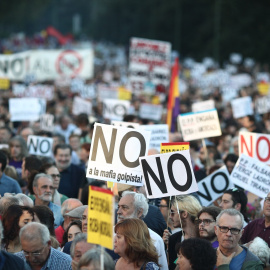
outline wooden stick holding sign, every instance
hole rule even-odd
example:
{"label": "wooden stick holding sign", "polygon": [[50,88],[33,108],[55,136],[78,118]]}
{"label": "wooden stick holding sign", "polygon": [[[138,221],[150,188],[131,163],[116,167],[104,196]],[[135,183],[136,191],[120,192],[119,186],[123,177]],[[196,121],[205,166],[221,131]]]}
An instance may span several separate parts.
{"label": "wooden stick holding sign", "polygon": [[205,141],[205,139],[202,139],[202,143],[204,151],[204,153],[206,160],[206,172],[208,175],[208,171],[210,168],[210,162],[207,149]]}
{"label": "wooden stick holding sign", "polygon": [[101,250],[100,263],[100,269],[103,270],[104,270],[104,248],[105,247],[101,246]]}

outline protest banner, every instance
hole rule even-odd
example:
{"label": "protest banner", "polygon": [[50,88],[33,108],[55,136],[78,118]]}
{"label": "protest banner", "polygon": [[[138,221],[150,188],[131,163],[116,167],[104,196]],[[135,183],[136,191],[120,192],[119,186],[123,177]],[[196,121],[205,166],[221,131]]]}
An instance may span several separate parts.
{"label": "protest banner", "polygon": [[7,144],[0,144],[0,149],[7,148],[5,149],[9,149],[9,145]]}
{"label": "protest banner", "polygon": [[52,156],[52,150],[53,142],[53,138],[51,138],[39,136],[30,135],[28,138],[27,142],[28,150],[29,154],[33,155],[44,156]]}
{"label": "protest banner", "polygon": [[43,130],[53,132],[54,130],[54,115],[50,114],[45,114],[40,116],[40,129]]}
{"label": "protest banner", "polygon": [[170,66],[171,44],[168,42],[153,40],[138,38],[131,38],[130,46],[129,65],[129,79],[133,93],[138,94],[142,93],[144,91],[145,83],[148,82],[152,83],[156,86],[158,85],[166,90],[168,88],[170,80]]}
{"label": "protest banner", "polygon": [[104,247],[109,249],[113,249],[113,240],[114,232],[113,234],[114,220],[114,197],[113,192],[108,190],[93,186],[89,186],[88,214],[87,231],[87,241],[90,243],[100,245]]}
{"label": "protest banner", "polygon": [[146,189],[147,198],[160,198],[169,196],[189,194],[198,191],[198,188],[194,174],[190,156],[189,150],[184,150],[182,151],[163,154],[140,157],[140,162],[144,177],[144,181]]}
{"label": "protest banner", "polygon": [[71,92],[73,93],[77,93],[79,94],[81,98],[89,99],[93,99],[96,98],[96,92],[94,84],[85,84],[85,80],[77,77],[77,78],[72,79],[70,87],[71,87]]}
{"label": "protest banner", "polygon": [[84,113],[88,115],[90,115],[92,111],[92,106],[91,102],[85,100],[77,96],[75,96],[73,102],[72,111],[73,115],[78,115],[82,113]]}
{"label": "protest banner", "polygon": [[135,129],[141,125],[138,123],[133,122],[129,122],[117,121],[113,120],[112,119],[111,124],[115,126],[120,126],[129,128],[133,128]]}
{"label": "protest banner", "polygon": [[164,142],[169,142],[169,134],[168,125],[166,124],[159,124],[157,125],[140,125],[137,129],[137,130],[141,130],[150,131],[151,133],[150,141],[149,145],[149,149],[155,149],[159,151],[160,151],[160,144]]}
{"label": "protest banner", "polygon": [[175,142],[173,143],[161,143],[160,146],[160,153],[167,153],[179,151],[188,150],[189,148],[189,142]]}
{"label": "protest banner", "polygon": [[45,114],[46,110],[46,101],[45,99],[33,98],[13,98],[9,99],[9,112],[11,116],[11,121],[35,121],[39,120],[40,116],[40,115]]}
{"label": "protest banner", "polygon": [[270,96],[268,95],[269,96],[260,97],[255,100],[255,109],[258,114],[264,114],[270,112]]}
{"label": "protest banner", "polygon": [[239,155],[239,156],[242,154],[246,154],[251,157],[258,159],[258,160],[267,164],[270,165],[270,135],[257,133],[247,132],[240,132],[238,137]]}
{"label": "protest banner", "polygon": [[106,99],[104,99],[103,102],[103,116],[105,119],[118,120],[120,121],[123,120],[123,116],[127,113],[130,106],[130,102],[125,100]]}
{"label": "protest banner", "polygon": [[10,80],[6,78],[0,78],[0,90],[8,90],[10,86]]}
{"label": "protest banner", "polygon": [[140,118],[144,119],[148,119],[156,121],[160,121],[162,116],[163,108],[163,106],[161,105],[156,105],[144,103],[142,105],[141,103],[139,110],[139,114]]}
{"label": "protest banner", "polygon": [[97,87],[97,92],[98,98],[101,102],[102,101],[105,99],[118,99],[118,92],[117,87],[110,86],[103,84],[98,84]]}
{"label": "protest banner", "polygon": [[237,185],[250,192],[264,199],[270,191],[270,170],[269,166],[268,166],[254,158],[250,157],[246,154],[242,154],[239,158],[232,172],[230,177],[232,182]]}
{"label": "protest banner", "polygon": [[142,179],[143,175],[139,165],[139,157],[147,155],[150,138],[150,131],[141,131],[128,128],[96,123],[94,127],[87,171],[87,177],[102,180],[138,186],[143,186]]}
{"label": "protest banner", "polygon": [[231,103],[233,114],[233,116],[235,119],[243,117],[249,115],[253,115],[254,111],[253,113],[252,101],[251,97],[247,96],[245,97],[243,97],[232,100]]}
{"label": "protest banner", "polygon": [[208,101],[203,101],[197,102],[192,104],[192,112],[197,112],[204,111],[208,110],[215,109],[215,104],[214,100],[206,100]]}
{"label": "protest banner", "polygon": [[178,120],[180,125],[184,141],[189,141],[206,138],[211,137],[220,136],[221,132],[218,115],[216,109],[213,109],[208,111],[182,114],[178,116]]}
{"label": "protest banner", "polygon": [[223,195],[224,191],[227,191],[226,190],[234,187],[234,185],[230,180],[230,175],[225,165],[218,170],[214,172],[210,175],[198,182],[198,189],[199,189],[197,193],[199,195],[201,202],[203,206],[208,206],[221,196]]}

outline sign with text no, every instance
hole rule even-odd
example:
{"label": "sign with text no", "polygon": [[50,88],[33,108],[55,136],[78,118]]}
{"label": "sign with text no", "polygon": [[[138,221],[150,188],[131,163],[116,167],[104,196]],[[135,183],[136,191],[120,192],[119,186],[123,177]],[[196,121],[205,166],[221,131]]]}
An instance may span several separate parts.
{"label": "sign with text no", "polygon": [[52,151],[53,139],[51,138],[39,136],[30,135],[29,137],[28,135],[28,139],[27,143],[29,154],[43,156],[50,156],[52,155]]}
{"label": "sign with text no", "polygon": [[143,184],[142,180],[143,176],[139,164],[139,157],[145,156],[148,151],[148,147],[150,139],[150,131],[141,131],[130,129],[131,128],[120,127],[96,123],[94,129],[92,140],[87,172],[87,177],[103,180],[138,186],[142,186]]}
{"label": "sign with text no", "polygon": [[147,196],[149,198],[158,198],[177,195],[181,195],[188,194],[198,191],[198,188],[192,167],[189,150],[184,150],[179,152],[174,152],[165,154],[153,155],[145,157],[141,157],[140,160],[141,167],[144,175],[144,180],[146,188]]}
{"label": "sign with text no", "polygon": [[108,190],[92,186],[89,186],[88,214],[87,233],[87,241],[90,243],[97,244],[109,249],[113,249],[113,237],[114,215],[114,197],[113,192]]}

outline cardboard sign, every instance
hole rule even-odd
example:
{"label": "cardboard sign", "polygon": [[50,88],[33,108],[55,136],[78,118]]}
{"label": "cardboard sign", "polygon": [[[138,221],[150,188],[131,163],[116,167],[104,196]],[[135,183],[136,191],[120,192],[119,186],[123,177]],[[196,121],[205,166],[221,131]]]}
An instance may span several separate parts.
{"label": "cardboard sign", "polygon": [[151,136],[150,140],[149,149],[155,149],[159,151],[160,151],[160,144],[164,142],[169,142],[169,134],[168,125],[166,124],[162,124],[158,125],[142,125],[137,128],[137,130],[142,130],[151,131]]}
{"label": "cardboard sign", "polygon": [[206,111],[207,110],[215,109],[215,104],[214,100],[206,100],[208,101],[204,101],[193,103],[192,106],[192,112]]}
{"label": "cardboard sign", "polygon": [[227,191],[226,190],[234,187],[234,185],[230,180],[230,175],[225,165],[218,170],[214,172],[213,173],[202,180],[198,182],[198,187],[199,191],[197,192],[200,198],[201,202],[203,206],[208,206],[221,196],[223,195],[224,191]]}
{"label": "cardboard sign", "polygon": [[129,101],[121,100],[110,99],[106,99],[104,100],[103,101],[103,115],[105,119],[117,120],[122,121],[124,115],[127,114],[130,104],[130,102]]}
{"label": "cardboard sign", "polygon": [[163,109],[162,105],[156,105],[143,103],[142,105],[141,103],[139,110],[139,114],[140,118],[153,120],[157,121],[161,121],[160,120],[162,116]]}
{"label": "cardboard sign", "polygon": [[247,96],[248,97],[243,97],[232,100],[231,103],[234,118],[240,118],[248,115],[252,115],[254,114],[252,105],[252,101],[251,97]]}
{"label": "cardboard sign", "polygon": [[45,114],[40,116],[40,129],[43,130],[53,132],[54,130],[54,115],[50,114]]}
{"label": "cardboard sign", "polygon": [[143,175],[139,165],[139,157],[147,155],[150,138],[150,131],[140,131],[127,128],[95,123],[90,152],[87,173],[87,177],[102,180],[115,182],[132,185],[139,186],[143,185],[142,179]]}
{"label": "cardboard sign", "polygon": [[189,142],[177,142],[175,143],[161,143],[160,148],[160,153],[167,153],[181,151],[190,149],[189,148]]}
{"label": "cardboard sign", "polygon": [[11,121],[35,121],[39,120],[40,116],[40,115],[45,114],[46,110],[46,101],[45,99],[33,98],[13,98],[9,99],[9,112],[11,116]]}
{"label": "cardboard sign", "polygon": [[183,151],[164,154],[154,155],[139,158],[142,170],[144,175],[144,180],[148,199],[149,198],[160,198],[170,196],[188,194],[198,191],[198,187],[196,181],[193,171],[189,150],[183,150]]}
{"label": "cardboard sign", "polygon": [[53,138],[51,138],[39,136],[30,135],[28,138],[27,143],[29,154],[33,155],[44,156],[52,156],[52,152]]}
{"label": "cardboard sign", "polygon": [[87,113],[85,114],[90,115],[92,111],[92,106],[91,102],[85,100],[77,96],[76,96],[73,101],[73,105],[72,110],[73,115],[79,115],[81,113]]}
{"label": "cardboard sign", "polygon": [[260,97],[256,99],[255,104],[255,109],[258,114],[262,114],[270,112],[270,96],[268,95],[269,96]]}
{"label": "cardboard sign", "polygon": [[90,243],[100,245],[104,247],[109,249],[113,249],[113,238],[114,232],[113,234],[114,220],[114,197],[113,192],[105,189],[100,188],[93,186],[89,186],[88,214],[87,233],[87,241]]}
{"label": "cardboard sign", "polygon": [[242,154],[246,154],[251,157],[258,159],[258,160],[267,164],[270,165],[270,135],[256,133],[246,132],[240,132],[239,135],[238,139],[239,151],[239,156]]}
{"label": "cardboard sign", "polygon": [[181,128],[184,141],[190,141],[205,138],[219,136],[221,135],[221,131],[218,116],[216,109],[215,109],[203,112],[191,113],[189,113],[183,114],[177,117]]}
{"label": "cardboard sign", "polygon": [[111,124],[115,126],[120,126],[128,128],[133,128],[135,129],[139,127],[141,125],[138,123],[130,122],[116,121],[112,120],[114,121],[111,121]]}
{"label": "cardboard sign", "polygon": [[231,180],[234,184],[239,186],[262,198],[266,197],[270,190],[270,167],[261,162],[244,154],[242,154],[239,158],[231,174]]}

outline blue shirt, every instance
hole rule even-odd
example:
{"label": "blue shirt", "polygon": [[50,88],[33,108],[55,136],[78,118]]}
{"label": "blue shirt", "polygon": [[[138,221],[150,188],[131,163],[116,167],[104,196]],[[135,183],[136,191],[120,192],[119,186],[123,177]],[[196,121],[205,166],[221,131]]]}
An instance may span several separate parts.
{"label": "blue shirt", "polygon": [[[71,264],[72,260],[70,256],[55,249],[51,247],[50,252],[50,254],[45,264],[41,269],[42,270],[72,270]],[[28,269],[32,269],[30,264],[26,261],[23,251],[14,254],[22,259],[27,262],[27,264],[30,268]]]}
{"label": "blue shirt", "polygon": [[12,178],[8,176],[3,173],[1,178],[0,179],[0,192],[1,196],[4,196],[4,193],[8,192],[9,193],[22,193],[21,189],[17,181]]}
{"label": "blue shirt", "polygon": [[62,224],[64,220],[62,215],[61,212],[61,207],[51,202],[50,202],[48,206],[52,211],[54,215],[54,227],[56,228]]}
{"label": "blue shirt", "polygon": [[246,251],[244,248],[243,251],[232,259],[230,263],[229,268],[231,270],[237,270],[241,269],[243,264],[246,257],[247,252]]}

